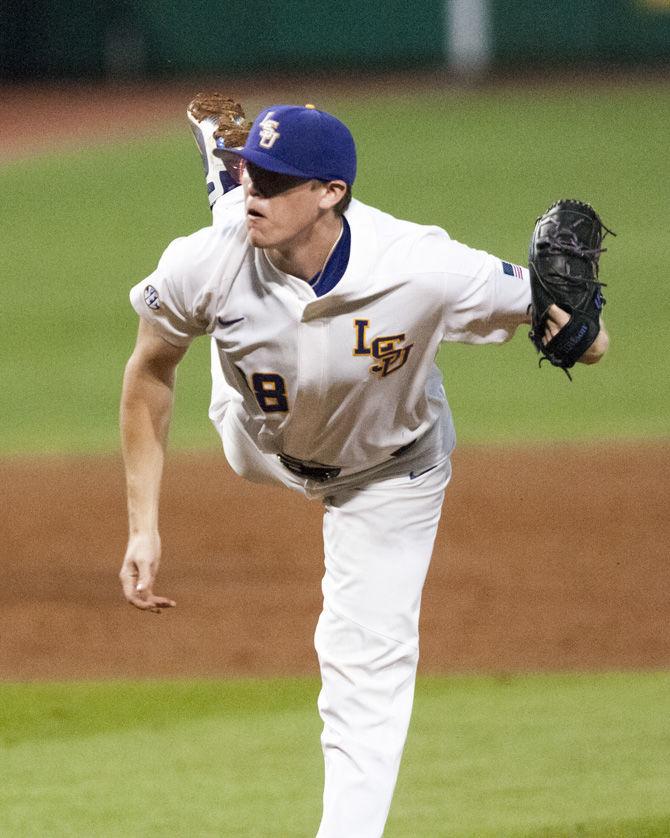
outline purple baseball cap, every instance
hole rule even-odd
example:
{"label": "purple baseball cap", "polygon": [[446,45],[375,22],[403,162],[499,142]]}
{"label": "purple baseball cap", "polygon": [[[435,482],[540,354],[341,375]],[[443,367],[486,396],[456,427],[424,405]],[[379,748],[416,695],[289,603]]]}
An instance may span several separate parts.
{"label": "purple baseball cap", "polygon": [[[254,121],[244,147],[240,149],[226,149],[227,153],[237,155],[261,168],[274,172],[309,179],[328,180],[342,180],[349,185],[353,184],[356,174],[356,152],[354,140],[347,126],[334,116],[311,105],[302,106],[276,105],[263,110]],[[217,147],[222,151],[224,147],[217,139]]]}

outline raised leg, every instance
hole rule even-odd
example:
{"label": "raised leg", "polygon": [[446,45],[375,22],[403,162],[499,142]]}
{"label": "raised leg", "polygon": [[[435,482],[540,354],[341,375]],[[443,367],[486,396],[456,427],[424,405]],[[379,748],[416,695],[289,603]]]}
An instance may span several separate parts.
{"label": "raised leg", "polygon": [[239,185],[239,158],[226,154],[226,149],[238,148],[244,145],[250,127],[241,105],[231,98],[219,93],[198,93],[187,107],[187,118],[202,159],[205,175],[209,203],[211,209],[220,197]]}

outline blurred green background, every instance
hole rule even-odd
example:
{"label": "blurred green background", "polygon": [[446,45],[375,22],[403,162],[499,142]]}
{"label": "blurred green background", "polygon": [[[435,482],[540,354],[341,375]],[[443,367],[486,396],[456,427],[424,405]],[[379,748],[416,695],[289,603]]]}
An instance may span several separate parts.
{"label": "blurred green background", "polygon": [[[559,196],[590,200],[618,236],[606,240],[610,250],[602,257],[601,278],[607,283],[605,317],[612,340],[611,352],[597,368],[577,367],[571,384],[559,370],[537,366],[537,357],[523,330],[505,347],[444,346],[440,359],[461,442],[512,440],[657,438],[669,435],[670,388],[664,360],[667,325],[665,250],[670,181],[666,176],[670,86],[660,83],[594,86],[586,95],[570,86],[531,89],[504,85],[475,92],[457,86],[444,90],[333,97],[318,102],[349,122],[358,143],[361,166],[355,196],[401,217],[445,227],[452,237],[524,265],[534,218]],[[167,242],[210,223],[199,159],[185,123],[153,138],[4,164],[0,168],[0,188],[6,197],[0,207],[4,244],[0,256],[5,313],[2,341],[4,390],[0,418],[0,450],[5,452],[104,451],[117,449],[116,423],[122,370],[133,344],[137,318],[127,300],[128,288],[151,272]],[[206,417],[209,389],[207,340],[195,342],[180,370],[171,442],[179,448],[219,447]]]}
{"label": "blurred green background", "polygon": [[486,65],[518,69],[521,65],[556,70],[578,63],[611,62],[628,66],[660,64],[667,60],[670,47],[670,20],[668,0],[556,0],[425,0],[410,4],[402,0],[339,0],[338,4],[319,0],[227,0],[223,3],[206,0],[59,0],[23,0],[19,15],[11,2],[0,6],[0,76],[67,78],[163,78],[202,73],[285,73],[353,70],[364,73],[395,68],[411,69],[449,65],[469,69]]}

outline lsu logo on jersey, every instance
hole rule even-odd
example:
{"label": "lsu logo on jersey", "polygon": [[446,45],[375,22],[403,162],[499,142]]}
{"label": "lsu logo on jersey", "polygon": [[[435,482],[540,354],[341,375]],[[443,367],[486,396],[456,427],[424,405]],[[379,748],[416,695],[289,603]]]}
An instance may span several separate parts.
{"label": "lsu logo on jersey", "polygon": [[368,342],[367,333],[370,321],[366,319],[354,319],[355,339],[353,356],[369,356],[378,361],[370,366],[370,373],[384,377],[400,369],[406,362],[413,344],[405,344],[405,333],[379,336]]}
{"label": "lsu logo on jersey", "polygon": [[278,132],[279,122],[275,120],[271,119],[273,113],[271,110],[260,125],[259,137],[260,135],[259,144],[260,147],[270,149],[280,137],[280,133]]}

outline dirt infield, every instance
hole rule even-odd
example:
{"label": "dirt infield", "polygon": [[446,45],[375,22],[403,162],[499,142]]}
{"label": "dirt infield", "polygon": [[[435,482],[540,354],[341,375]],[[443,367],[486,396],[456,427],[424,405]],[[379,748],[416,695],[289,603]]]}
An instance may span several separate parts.
{"label": "dirt infield", "polygon": [[[123,476],[120,462],[113,457],[0,462],[0,478],[3,487],[0,610],[0,679],[247,675],[317,672],[311,637],[319,610],[322,561],[320,506],[286,490],[257,487],[232,475],[222,455],[172,456],[167,467],[162,513],[164,557],[159,590],[178,599],[178,609],[159,616],[138,612],[123,602],[116,577],[125,543]],[[467,448],[455,453],[455,468],[425,594],[422,622],[422,671],[478,671],[501,672],[555,669],[579,670],[670,667],[669,562],[670,447],[573,447],[522,449]]]}

